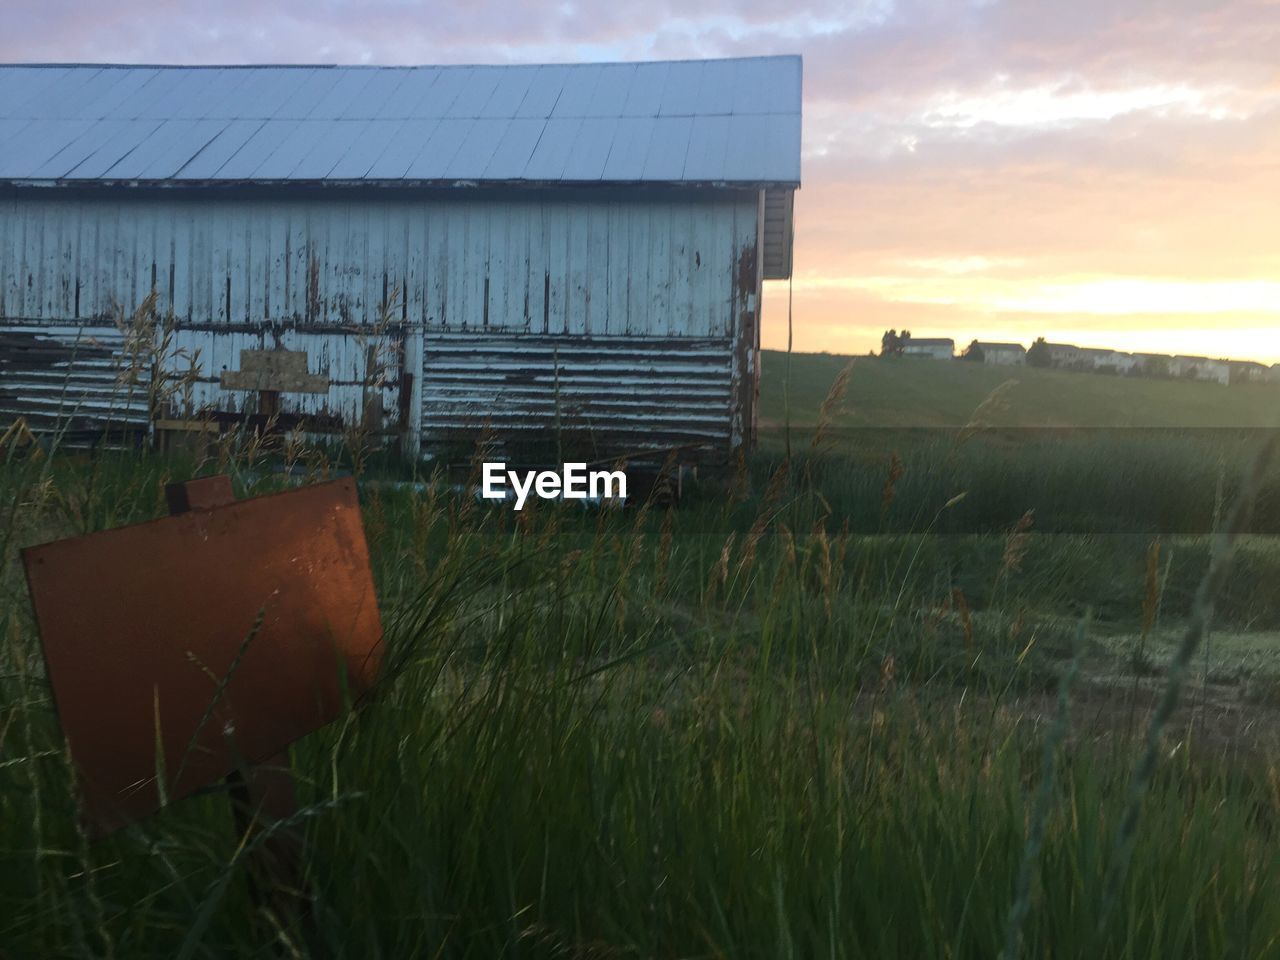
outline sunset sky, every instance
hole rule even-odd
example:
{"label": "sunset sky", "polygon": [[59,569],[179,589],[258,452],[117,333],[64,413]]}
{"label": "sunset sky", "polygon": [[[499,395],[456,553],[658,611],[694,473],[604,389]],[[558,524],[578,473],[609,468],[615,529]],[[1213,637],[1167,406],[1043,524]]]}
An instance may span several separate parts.
{"label": "sunset sky", "polygon": [[[801,351],[866,352],[886,327],[909,328],[916,336],[1021,340],[1041,335],[1086,345],[1280,361],[1280,0],[1226,0],[1218,4],[1165,0],[867,0],[568,2],[489,0],[444,4],[389,0],[117,0],[0,0],[0,61],[424,63],[530,62],[801,53],[805,60],[804,185],[798,196],[794,291],[795,347]],[[787,285],[773,282],[765,292],[765,345],[785,344]]]}

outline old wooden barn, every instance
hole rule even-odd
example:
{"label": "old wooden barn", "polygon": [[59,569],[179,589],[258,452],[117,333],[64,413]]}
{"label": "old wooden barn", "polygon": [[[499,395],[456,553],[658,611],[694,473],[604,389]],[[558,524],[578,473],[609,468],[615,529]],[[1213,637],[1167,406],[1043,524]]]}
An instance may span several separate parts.
{"label": "old wooden barn", "polygon": [[20,415],[36,429],[60,423],[80,433],[230,422],[252,415],[316,432],[363,424],[417,452],[489,430],[496,438],[568,436],[604,456],[632,449],[673,447],[723,455],[751,441],[756,413],[762,281],[791,274],[791,198],[800,181],[801,60],[791,56],[697,61],[517,66],[334,67],[322,66],[216,67],[41,65],[0,67],[0,430]]}

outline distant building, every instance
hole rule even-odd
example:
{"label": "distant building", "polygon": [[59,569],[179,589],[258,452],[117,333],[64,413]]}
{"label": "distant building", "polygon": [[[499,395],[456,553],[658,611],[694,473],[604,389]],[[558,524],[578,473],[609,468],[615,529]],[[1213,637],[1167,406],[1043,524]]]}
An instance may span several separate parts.
{"label": "distant building", "polygon": [[947,338],[911,338],[904,341],[902,347],[903,355],[909,357],[918,357],[932,359],[952,359],[955,352],[955,343],[953,339]]}
{"label": "distant building", "polygon": [[1081,348],[1072,344],[1045,342],[1049,360],[1049,366],[1061,369],[1080,369],[1083,361]]}
{"label": "distant building", "polygon": [[1270,368],[1269,379],[1274,382],[1280,382],[1280,363],[1276,363]]}
{"label": "distant building", "polygon": [[1081,347],[1071,344],[1048,343],[1050,366],[1061,369],[1080,371],[1127,373],[1134,367],[1136,361],[1133,355],[1109,349]]}
{"label": "distant building", "polygon": [[1177,355],[1170,360],[1170,377],[1217,382],[1226,385],[1230,380],[1229,362],[1197,356]]}
{"label": "distant building", "polygon": [[1026,349],[1021,344],[1015,343],[991,342],[974,341],[974,345],[981,351],[984,364],[999,366],[1020,366],[1026,364]]}
{"label": "distant building", "polygon": [[1228,361],[1229,383],[1233,385],[1248,383],[1257,383],[1266,381],[1270,376],[1272,371],[1264,364],[1252,361]]}
{"label": "distant building", "polygon": [[[1231,384],[1270,382],[1280,383],[1280,362],[1269,366],[1255,361],[1220,359],[1189,355],[1171,355],[1152,353],[1132,353],[1106,348],[1081,347],[1075,344],[1038,341],[1035,348],[1045,350],[1050,368],[1079,372],[1095,372],[1160,379],[1184,379]],[[1026,365],[1029,351],[1017,343],[981,341],[975,339],[968,349],[980,351],[983,364],[999,366]],[[954,346],[953,341],[937,339],[912,340],[906,342],[904,352],[908,355],[944,358],[951,356]]]}
{"label": "distant building", "polygon": [[1134,362],[1129,371],[1132,375],[1155,378],[1167,378],[1171,376],[1172,357],[1168,355],[1147,353],[1134,353],[1133,358]]}
{"label": "distant building", "polygon": [[1113,372],[1119,374],[1127,374],[1131,372],[1136,363],[1134,355],[1125,352],[1107,349],[1090,349],[1086,351],[1087,357],[1094,369],[1100,372]]}

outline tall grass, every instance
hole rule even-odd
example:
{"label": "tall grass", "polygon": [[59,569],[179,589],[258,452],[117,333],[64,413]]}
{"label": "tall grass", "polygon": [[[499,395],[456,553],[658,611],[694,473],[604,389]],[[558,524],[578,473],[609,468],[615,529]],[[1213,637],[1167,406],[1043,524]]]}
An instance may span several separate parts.
{"label": "tall grass", "polygon": [[[1153,621],[1151,539],[1039,534],[1040,503],[1026,502],[991,534],[941,536],[934,532],[975,495],[959,483],[912,486],[917,461],[905,454],[893,477],[838,473],[841,455],[824,442],[806,465],[754,465],[743,500],[592,514],[538,503],[517,517],[429,481],[399,486],[360,457],[364,514],[387,633],[386,675],[371,703],[293,747],[306,880],[314,896],[312,941],[253,900],[227,797],[217,792],[188,800],[94,845],[76,829],[73,773],[56,723],[15,553],[17,546],[162,515],[164,481],[229,470],[242,496],[292,481],[269,468],[283,457],[324,476],[342,455],[233,437],[208,457],[42,454],[10,444],[0,478],[4,522],[0,587],[0,957],[329,955],[335,957],[995,957],[998,953],[1063,957],[1280,956],[1280,884],[1273,876],[1280,779],[1264,740],[1202,749],[1172,708],[1148,741],[1120,720],[1137,688],[1090,686],[1091,671],[1117,668],[1075,635],[1076,613],[1096,606],[1098,626]],[[1203,579],[1209,548],[1191,538],[1179,542],[1159,600],[1163,621],[1186,616],[1178,601]],[[839,505],[864,499],[871,516],[906,509],[926,518],[914,530],[858,534]],[[1271,554],[1261,545],[1235,571],[1265,579]],[[1144,748],[1158,752],[1135,793],[1134,767]],[[1228,592],[1219,610],[1254,609]],[[1058,685],[1072,668],[1079,672],[1071,698]]]}

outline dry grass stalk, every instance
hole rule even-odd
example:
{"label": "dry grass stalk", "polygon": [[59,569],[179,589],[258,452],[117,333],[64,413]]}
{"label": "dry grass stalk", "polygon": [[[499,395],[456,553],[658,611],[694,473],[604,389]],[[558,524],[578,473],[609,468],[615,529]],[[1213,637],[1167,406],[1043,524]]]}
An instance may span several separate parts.
{"label": "dry grass stalk", "polygon": [[[1026,609],[1019,609],[1009,626],[1008,631],[1008,642],[1010,648],[1015,648],[1024,628],[1025,624]],[[1030,644],[1019,653],[1018,662],[1022,661],[1030,649]]]}
{"label": "dry grass stalk", "polygon": [[890,692],[894,688],[896,677],[896,661],[893,653],[889,652],[884,655],[879,666],[878,677],[878,692],[882,694]]}
{"label": "dry grass stalk", "polygon": [[19,416],[0,436],[0,456],[8,457],[20,449],[31,449],[34,460],[43,456],[43,452],[36,437],[29,427],[25,417]]}
{"label": "dry grass stalk", "polygon": [[116,311],[114,321],[123,338],[116,360],[116,381],[127,388],[126,400],[131,403],[137,388],[145,388],[148,419],[153,420],[163,415],[192,416],[194,386],[200,376],[200,351],[176,347],[174,321],[172,313],[162,318],[157,311],[158,292],[153,288],[128,318],[120,310]]}
{"label": "dry grass stalk", "polygon": [[371,455],[384,444],[383,426],[385,414],[382,393],[393,382],[402,364],[402,344],[399,339],[388,336],[401,295],[401,290],[398,286],[391,290],[381,308],[378,320],[359,331],[353,339],[365,358],[365,373],[362,383],[362,408],[357,416],[344,423],[342,433],[343,444],[351,460],[353,474],[358,477],[362,474]]}
{"label": "dry grass stalk", "polygon": [[967,651],[972,651],[974,647],[974,630],[972,614],[963,590],[957,587],[952,589],[951,600],[952,606],[959,616],[963,630],[964,638],[964,646]]}
{"label": "dry grass stalk", "polygon": [[784,523],[778,526],[778,542],[780,546],[778,553],[780,560],[777,570],[777,574],[774,578],[771,596],[780,597],[793,588],[799,572],[799,566],[794,533],[789,526]]}
{"label": "dry grass stalk", "polygon": [[820,590],[822,596],[825,615],[831,617],[835,587],[835,580],[833,559],[830,539],[823,524],[819,523],[815,525],[811,535],[812,543],[811,550],[816,553],[816,566]]}
{"label": "dry grass stalk", "polygon": [[766,529],[776,515],[776,507],[786,487],[789,476],[789,462],[784,460],[777,468],[772,475],[759,509],[744,541],[742,554],[735,575],[735,579],[747,575],[754,561],[758,545]]}
{"label": "dry grass stalk", "polygon": [[322,449],[308,442],[304,434],[297,430],[291,430],[284,435],[282,454],[286,472],[291,473],[300,465],[305,471],[305,482],[314,482],[327,477],[330,469],[328,458]]}
{"label": "dry grass stalk", "polygon": [[1014,573],[1020,572],[1029,548],[1034,524],[1034,510],[1027,510],[1019,519],[1007,537],[1003,553],[1001,565],[997,573],[996,582]]}
{"label": "dry grass stalk", "polygon": [[887,514],[896,496],[896,485],[905,473],[905,467],[899,454],[895,451],[891,455],[889,467],[885,482],[882,491],[882,501],[881,505],[882,515]]}
{"label": "dry grass stalk", "polygon": [[667,589],[667,578],[673,547],[673,508],[669,505],[664,515],[655,557],[655,591],[658,596],[665,596]]}
{"label": "dry grass stalk", "polygon": [[820,448],[831,439],[828,434],[830,428],[847,392],[848,384],[852,374],[854,361],[851,359],[838,373],[819,408],[815,432],[811,442],[811,449],[816,450]]}
{"label": "dry grass stalk", "polygon": [[996,426],[999,420],[999,415],[1010,409],[1009,394],[1019,384],[1018,380],[1009,380],[1001,383],[977,406],[967,422],[958,433],[953,448],[953,452],[966,442],[979,431]]}
{"label": "dry grass stalk", "polygon": [[736,532],[730,532],[724,543],[718,560],[712,571],[705,597],[705,602],[710,603],[716,594],[717,590],[728,581],[730,564],[736,537]]}
{"label": "dry grass stalk", "polygon": [[584,939],[554,928],[547,924],[536,922],[519,932],[520,943],[528,943],[542,955],[569,960],[611,960],[633,956],[631,951],[614,946],[605,941]]}
{"label": "dry grass stalk", "polygon": [[154,382],[154,369],[157,350],[156,335],[156,305],[158,301],[158,292],[153,288],[127,319],[118,307],[114,317],[114,322],[123,339],[117,363],[117,382],[131,387],[144,386],[150,387]]}

